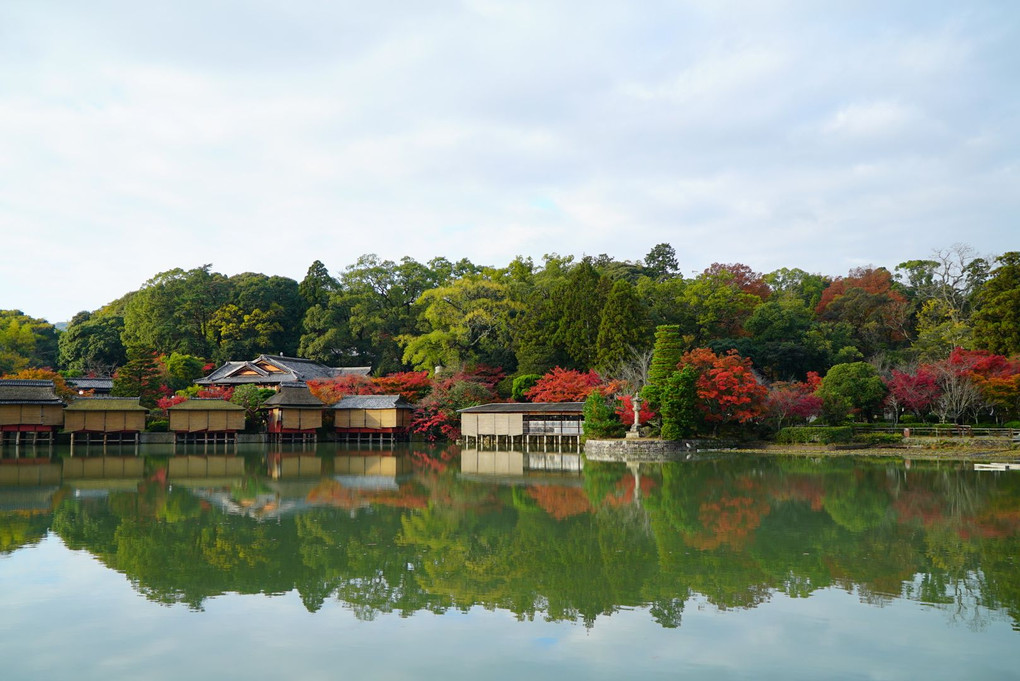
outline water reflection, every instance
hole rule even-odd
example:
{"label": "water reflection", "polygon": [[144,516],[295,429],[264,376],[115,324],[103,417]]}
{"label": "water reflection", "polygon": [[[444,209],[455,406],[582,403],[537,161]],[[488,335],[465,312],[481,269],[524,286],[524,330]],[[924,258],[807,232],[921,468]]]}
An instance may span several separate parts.
{"label": "water reflection", "polygon": [[997,617],[1020,622],[1020,473],[973,472],[961,465],[874,463],[845,459],[829,460],[740,458],[636,466],[577,462],[532,458],[520,452],[464,452],[408,447],[391,450],[354,450],[332,445],[223,456],[107,457],[29,464],[5,462],[0,468],[0,551],[10,553],[35,544],[51,530],[71,549],[87,551],[111,569],[124,573],[139,592],[154,601],[201,608],[206,599],[227,592],[274,594],[296,590],[309,612],[336,598],[366,620],[385,612],[465,610],[477,606],[506,610],[521,618],[578,621],[592,627],[598,618],[640,605],[662,627],[680,627],[685,609],[694,598],[722,609],[753,608],[780,594],[806,598],[823,589],[841,588],[876,606],[898,598],[920,601],[976,628]]}

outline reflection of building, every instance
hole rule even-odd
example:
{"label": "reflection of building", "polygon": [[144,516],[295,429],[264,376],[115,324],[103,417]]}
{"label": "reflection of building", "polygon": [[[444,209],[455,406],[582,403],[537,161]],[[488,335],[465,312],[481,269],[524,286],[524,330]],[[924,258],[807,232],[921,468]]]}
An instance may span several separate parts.
{"label": "reflection of building", "polygon": [[262,408],[267,411],[267,428],[271,440],[284,442],[289,441],[312,442],[316,441],[316,430],[322,426],[323,403],[311,393],[304,383],[294,385],[283,385],[278,393],[267,399]]}
{"label": "reflection of building", "polygon": [[583,429],[583,402],[567,402],[563,403],[500,403],[481,405],[460,410],[461,418],[461,430],[466,442],[477,447],[522,447],[528,450],[532,447],[547,448],[578,448]]}
{"label": "reflection of building", "polygon": [[221,399],[207,398],[192,398],[167,409],[169,416],[169,430],[175,433],[177,443],[236,443],[236,433],[244,429],[245,423],[245,412],[244,408]]}
{"label": "reflection of building", "polygon": [[359,395],[344,397],[334,405],[334,424],[336,432],[342,439],[362,441],[363,440],[389,442],[399,439],[407,439],[412,419],[413,406],[399,395]]}
{"label": "reflection of building", "polygon": [[0,462],[0,488],[5,487],[59,485],[61,480],[61,463],[51,463],[49,458],[29,458],[16,460],[7,460]]}
{"label": "reflection of building", "polygon": [[267,454],[268,474],[274,480],[310,478],[319,478],[322,474],[322,459],[312,454],[275,452]]}
{"label": "reflection of building", "polygon": [[324,380],[352,374],[367,375],[371,367],[348,367],[340,368],[328,367],[308,359],[263,354],[251,361],[233,361],[225,363],[206,377],[196,380],[195,383],[202,386],[234,386],[252,384],[259,387],[279,389],[280,385],[305,383],[311,380]]}
{"label": "reflection of building", "polygon": [[521,477],[528,473],[561,473],[580,474],[583,469],[582,455],[578,453],[502,451],[491,451],[466,449],[461,451],[461,472],[465,474],[486,476]]}
{"label": "reflection of building", "polygon": [[211,455],[184,455],[169,458],[167,465],[167,479],[172,480],[201,479],[232,477],[243,476],[245,471],[245,462],[243,458],[235,456]]}
{"label": "reflection of building", "polygon": [[146,409],[140,405],[138,397],[92,397],[77,399],[64,410],[64,432],[70,432],[72,445],[78,442],[100,441],[104,444],[120,442],[138,443],[138,434],[145,429]]}
{"label": "reflection of building", "polygon": [[5,379],[0,381],[0,428],[4,444],[15,444],[45,442],[52,443],[55,431],[63,425],[63,401],[55,395],[53,382],[49,380],[25,380]]}

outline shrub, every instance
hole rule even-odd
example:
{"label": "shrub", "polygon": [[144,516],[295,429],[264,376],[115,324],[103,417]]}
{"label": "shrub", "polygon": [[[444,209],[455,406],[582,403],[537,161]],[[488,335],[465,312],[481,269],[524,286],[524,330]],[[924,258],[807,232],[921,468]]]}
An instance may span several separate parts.
{"label": "shrub", "polygon": [[598,391],[592,391],[586,399],[584,406],[584,420],[583,427],[585,436],[597,438],[618,437],[623,434],[624,428],[621,422],[616,416],[613,405]]}
{"label": "shrub", "polygon": [[537,374],[524,374],[513,378],[511,394],[512,400],[516,402],[523,402],[528,401],[526,391],[530,390],[542,377]]}
{"label": "shrub", "polygon": [[161,419],[157,419],[148,423],[146,427],[146,432],[168,432],[169,428],[169,420]]}

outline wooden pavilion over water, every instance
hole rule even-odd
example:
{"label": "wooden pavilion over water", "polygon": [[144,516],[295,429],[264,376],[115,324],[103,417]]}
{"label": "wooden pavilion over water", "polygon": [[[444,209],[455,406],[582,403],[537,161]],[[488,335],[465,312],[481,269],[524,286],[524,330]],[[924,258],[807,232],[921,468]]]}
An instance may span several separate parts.
{"label": "wooden pavilion over water", "polygon": [[47,380],[1,379],[0,384],[0,432],[3,444],[32,444],[40,442],[52,443],[56,431],[62,426],[64,417],[63,413],[64,403],[54,392],[54,382]]}
{"label": "wooden pavilion over water", "polygon": [[368,441],[391,442],[408,438],[412,418],[413,406],[400,395],[355,395],[344,397],[334,405],[334,423],[335,431],[341,439],[352,441]]}
{"label": "wooden pavilion over water", "polygon": [[494,447],[551,448],[560,449],[564,447],[578,449],[583,431],[583,402],[565,402],[561,403],[497,403],[475,406],[460,410],[462,435],[466,445],[477,448]]}
{"label": "wooden pavilion over water", "polygon": [[243,407],[218,398],[193,398],[168,408],[169,430],[175,433],[177,444],[236,444],[236,432],[243,430],[245,426],[245,411]]}
{"label": "wooden pavilion over water", "polygon": [[279,392],[265,401],[262,408],[267,411],[267,429],[271,441],[286,442],[316,442],[316,434],[323,422],[322,416],[325,405],[311,393],[306,383],[293,385],[281,385]]}
{"label": "wooden pavilion over water", "polygon": [[84,397],[76,399],[64,410],[64,432],[71,432],[71,444],[96,442],[109,443],[139,443],[139,433],[145,429],[145,420],[148,410],[139,403],[140,397],[110,397]]}

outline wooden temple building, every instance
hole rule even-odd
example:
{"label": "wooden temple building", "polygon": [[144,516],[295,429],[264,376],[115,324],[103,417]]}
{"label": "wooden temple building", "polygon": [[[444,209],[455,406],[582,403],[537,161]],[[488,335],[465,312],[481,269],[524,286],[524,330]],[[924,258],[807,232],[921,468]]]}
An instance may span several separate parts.
{"label": "wooden temple building", "polygon": [[181,444],[236,444],[236,433],[245,428],[245,408],[219,398],[192,398],[166,409],[169,416],[169,430],[176,434],[176,443]]}
{"label": "wooden temple building", "polygon": [[306,383],[311,380],[323,380],[351,374],[368,375],[371,367],[329,367],[308,359],[264,354],[251,361],[230,361],[219,367],[208,375],[195,381],[197,385],[208,387],[216,386],[225,387],[252,384],[262,388],[279,389],[281,385]]}
{"label": "wooden temple building", "polygon": [[334,405],[334,427],[339,439],[350,441],[384,443],[408,439],[412,418],[413,406],[400,395],[357,395],[344,397]]}
{"label": "wooden temple building", "polygon": [[305,384],[285,384],[280,386],[280,391],[265,401],[262,407],[267,413],[267,428],[270,441],[283,442],[315,442],[318,429],[323,425],[323,411],[326,407],[318,398],[313,395]]}
{"label": "wooden temple building", "polygon": [[476,406],[460,410],[462,435],[467,446],[477,448],[521,447],[526,450],[534,448],[576,449],[580,447],[580,439],[583,434],[583,402],[565,402],[561,403],[496,403]]}
{"label": "wooden temple building", "polygon": [[64,402],[55,394],[53,381],[47,380],[29,380],[1,379],[0,384],[0,432],[3,444],[32,444],[42,442],[53,443],[55,434],[63,425],[64,415]]}
{"label": "wooden temple building", "polygon": [[139,440],[139,433],[145,430],[146,415],[148,410],[139,403],[139,397],[83,397],[77,399],[64,409],[64,432],[71,433],[71,444],[100,442],[104,444],[128,443],[137,444]]}

